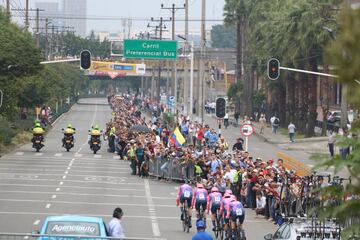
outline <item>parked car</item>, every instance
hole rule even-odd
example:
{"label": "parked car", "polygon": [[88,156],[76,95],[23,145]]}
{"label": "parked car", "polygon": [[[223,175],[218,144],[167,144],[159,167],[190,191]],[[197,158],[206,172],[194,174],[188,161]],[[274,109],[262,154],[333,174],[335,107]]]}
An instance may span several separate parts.
{"label": "parked car", "polygon": [[291,218],[280,226],[277,231],[273,234],[268,234],[264,236],[264,240],[310,240],[315,239],[315,233],[316,235],[316,239],[331,240],[338,240],[341,228],[333,220],[329,220],[323,221],[313,220],[310,218]]}
{"label": "parked car", "polygon": [[[66,236],[79,236],[106,237],[108,236],[107,231],[106,225],[102,218],[94,217],[90,217],[70,215],[66,215],[62,216],[50,216],[45,219],[43,225],[38,233],[41,235],[59,235],[63,237]],[[40,236],[38,240],[58,239],[53,237]]]}

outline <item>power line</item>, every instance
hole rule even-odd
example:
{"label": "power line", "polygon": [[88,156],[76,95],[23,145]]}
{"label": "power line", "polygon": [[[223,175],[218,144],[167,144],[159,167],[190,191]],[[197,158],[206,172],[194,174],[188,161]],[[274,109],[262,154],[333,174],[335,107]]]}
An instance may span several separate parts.
{"label": "power line", "polygon": [[[144,18],[134,18],[124,17],[108,16],[110,17],[104,16],[86,16],[66,15],[54,15],[50,14],[42,17],[46,17],[54,19],[65,19],[84,20],[106,20],[110,21],[119,20],[130,20],[140,22],[147,22],[152,17]],[[223,19],[207,19],[204,21],[211,22],[222,22],[225,20]],[[194,18],[195,19],[188,19],[188,21],[193,22],[200,22],[201,20],[202,19],[198,19]],[[183,22],[186,20],[184,19],[177,19],[174,21],[179,22]]]}

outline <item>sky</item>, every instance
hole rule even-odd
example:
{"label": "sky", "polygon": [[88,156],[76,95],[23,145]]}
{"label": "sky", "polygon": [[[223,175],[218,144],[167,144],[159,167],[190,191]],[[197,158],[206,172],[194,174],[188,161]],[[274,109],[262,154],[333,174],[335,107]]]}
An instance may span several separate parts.
{"label": "sky", "polygon": [[[148,30],[146,27],[149,22],[151,17],[157,19],[161,17],[168,20],[171,15],[171,11],[165,9],[161,10],[161,4],[163,3],[165,7],[170,7],[174,2],[176,7],[182,7],[185,1],[186,0],[87,0],[87,15],[90,17],[120,17],[133,18],[131,31],[136,32]],[[223,8],[225,0],[206,0],[206,18],[210,20],[219,20],[221,21],[208,21],[206,27],[210,31],[212,24],[221,24],[223,17]],[[122,31],[122,20],[87,20],[87,33],[91,30],[99,31],[120,32]],[[200,20],[201,16],[201,4],[202,0],[189,0],[189,19]],[[191,21],[189,24],[189,33],[200,33],[200,21]],[[29,0],[31,9],[35,7],[35,2],[57,2],[61,0]],[[25,7],[25,0],[11,0],[12,4],[21,7]],[[177,21],[176,26],[177,32],[184,29],[184,21]],[[176,19],[184,19],[184,10],[178,10],[176,13]],[[170,22],[166,24],[169,29],[171,29],[171,24]],[[5,0],[0,0],[0,4],[4,4]],[[155,23],[150,23],[150,25],[155,25]],[[34,15],[35,11],[30,14]]]}

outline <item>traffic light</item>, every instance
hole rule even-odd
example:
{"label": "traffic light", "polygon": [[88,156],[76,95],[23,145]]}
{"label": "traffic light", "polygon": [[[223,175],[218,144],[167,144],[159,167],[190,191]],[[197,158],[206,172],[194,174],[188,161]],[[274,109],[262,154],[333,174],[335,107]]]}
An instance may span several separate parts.
{"label": "traffic light", "polygon": [[226,100],[223,98],[218,98],[216,101],[216,116],[219,118],[223,118],[225,116],[226,112]]}
{"label": "traffic light", "polygon": [[80,67],[81,69],[86,70],[90,68],[91,66],[91,55],[90,51],[86,50],[83,50],[80,54]]}
{"label": "traffic light", "polygon": [[280,74],[280,63],[278,59],[273,58],[268,61],[268,78],[271,80],[277,80],[279,78]]}

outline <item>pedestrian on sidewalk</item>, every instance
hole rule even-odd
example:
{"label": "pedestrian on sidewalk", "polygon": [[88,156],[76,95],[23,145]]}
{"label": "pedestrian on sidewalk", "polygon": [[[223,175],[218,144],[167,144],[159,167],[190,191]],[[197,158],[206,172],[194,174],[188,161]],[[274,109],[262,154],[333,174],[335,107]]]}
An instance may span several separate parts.
{"label": "pedestrian on sidewalk", "polygon": [[280,122],[279,118],[275,115],[272,117],[271,117],[270,121],[272,128],[272,132],[276,134],[277,132],[277,130],[279,126]]}
{"label": "pedestrian on sidewalk", "polygon": [[265,114],[261,114],[259,121],[260,125],[260,134],[263,134],[263,130],[264,130],[266,125],[266,121]]}
{"label": "pedestrian on sidewalk", "polygon": [[336,133],[332,130],[330,130],[328,140],[328,146],[331,157],[335,156],[334,155],[334,148],[336,140]]}
{"label": "pedestrian on sidewalk", "polygon": [[227,129],[229,125],[229,116],[227,111],[224,117],[224,123],[225,129]]}
{"label": "pedestrian on sidewalk", "polygon": [[234,116],[234,117],[236,124],[236,128],[238,125],[238,123],[240,115],[238,111],[235,111]]}
{"label": "pedestrian on sidewalk", "polygon": [[290,141],[291,142],[293,143],[294,141],[294,137],[296,128],[294,124],[291,122],[290,122],[288,126],[288,129]]}

